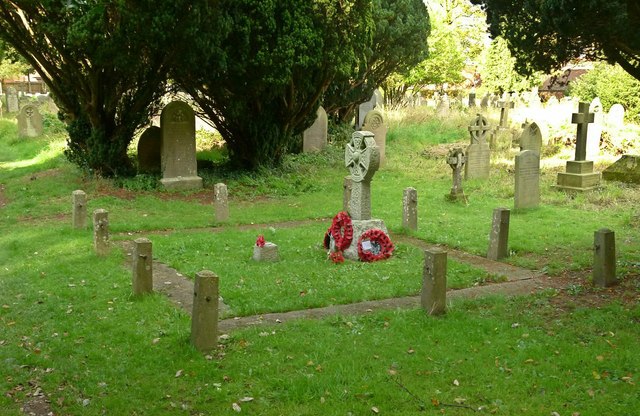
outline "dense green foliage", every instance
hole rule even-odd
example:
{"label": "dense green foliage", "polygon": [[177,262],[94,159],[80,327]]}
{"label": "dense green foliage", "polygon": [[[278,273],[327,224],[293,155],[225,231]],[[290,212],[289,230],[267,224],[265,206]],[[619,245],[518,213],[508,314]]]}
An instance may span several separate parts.
{"label": "dense green foliage", "polygon": [[486,51],[482,73],[482,87],[491,92],[506,92],[527,90],[534,86],[539,85],[542,80],[542,78],[539,72],[524,76],[515,71],[516,59],[511,55],[506,41],[500,37],[496,37],[491,43],[489,47]]}
{"label": "dense green foliage", "polygon": [[174,63],[176,45],[183,45],[185,37],[194,36],[195,32],[188,33],[186,22],[196,23],[199,2],[180,0],[146,0],[131,2],[105,0],[94,2],[50,0],[35,1],[18,0],[0,3],[0,37],[13,46],[38,72],[51,90],[63,117],[69,126],[69,139],[67,155],[74,163],[104,177],[132,173],[132,164],[127,155],[127,148],[137,128],[147,123],[165,89],[168,66]]}
{"label": "dense green foliage", "polygon": [[26,74],[30,68],[30,66],[20,55],[16,53],[14,48],[4,42],[0,38],[0,80],[17,77],[17,76]]}
{"label": "dense green foliage", "polygon": [[568,94],[579,97],[583,101],[589,102],[596,97],[600,98],[604,110],[607,111],[613,104],[618,103],[622,104],[625,108],[625,115],[631,121],[636,122],[640,121],[640,82],[631,76],[618,65],[612,66],[605,63],[597,63],[593,69],[571,83],[569,87]]}
{"label": "dense green foliage", "polygon": [[485,5],[491,33],[495,36],[501,36],[508,40],[512,53],[517,60],[517,69],[524,74],[536,69],[548,71],[576,58],[604,59],[617,63],[634,77],[640,80],[640,3],[636,0],[531,0],[524,1],[514,0],[471,0],[475,3]]}

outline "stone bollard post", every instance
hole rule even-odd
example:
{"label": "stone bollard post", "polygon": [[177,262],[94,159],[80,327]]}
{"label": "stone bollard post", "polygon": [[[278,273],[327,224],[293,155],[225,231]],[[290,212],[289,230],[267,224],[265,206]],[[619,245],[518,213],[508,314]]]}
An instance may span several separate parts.
{"label": "stone bollard post", "polygon": [[214,185],[214,196],[215,214],[215,218],[216,222],[223,222],[228,221],[229,217],[228,194],[227,188],[226,184],[222,183],[218,183]]}
{"label": "stone bollard post", "polygon": [[134,296],[137,296],[154,292],[153,291],[153,269],[152,242],[146,238],[139,238],[134,241],[134,246],[132,262],[132,288]]}
{"label": "stone bollard post", "polygon": [[493,261],[508,257],[508,236],[509,232],[510,210],[505,208],[496,208],[493,212],[492,230],[491,228],[489,247],[487,257],[487,258]]}
{"label": "stone bollard post", "polygon": [[608,287],[617,283],[616,274],[616,261],[615,238],[615,233],[608,229],[604,228],[594,232],[594,256],[593,279],[594,285],[601,287]]}
{"label": "stone bollard post", "polygon": [[351,197],[352,189],[352,180],[350,175],[348,175],[344,177],[343,184],[343,211],[349,213],[349,206]]}
{"label": "stone bollard post", "polygon": [[418,227],[417,216],[418,218],[417,210],[417,206],[418,200],[417,191],[414,187],[409,187],[404,190],[403,197],[403,215],[402,224],[403,228],[412,229],[410,230],[416,231]]}
{"label": "stone bollard post", "polygon": [[72,200],[73,210],[72,214],[73,228],[76,229],[82,229],[86,228],[87,220],[87,206],[86,193],[81,190],[76,190],[72,192]]}
{"label": "stone bollard post", "polygon": [[94,248],[98,256],[107,256],[109,252],[109,229],[108,212],[103,209],[96,209],[93,214],[94,236]]}
{"label": "stone bollard post", "polygon": [[421,296],[421,304],[423,309],[430,315],[438,315],[446,313],[446,280],[447,258],[447,252],[437,249],[435,250],[425,250],[425,258]]}
{"label": "stone bollard post", "polygon": [[219,279],[217,275],[210,271],[204,270],[195,274],[194,295],[192,314],[191,342],[197,350],[204,352],[209,351],[217,347],[218,335],[218,314],[219,292]]}

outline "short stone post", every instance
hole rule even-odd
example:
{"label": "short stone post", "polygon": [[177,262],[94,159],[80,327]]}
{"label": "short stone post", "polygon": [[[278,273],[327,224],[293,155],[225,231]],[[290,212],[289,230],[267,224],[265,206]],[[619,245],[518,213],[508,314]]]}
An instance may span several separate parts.
{"label": "short stone post", "polygon": [[414,187],[409,187],[404,190],[403,195],[403,215],[402,224],[403,228],[410,229],[416,231],[418,227],[417,218],[418,214],[417,213],[417,191]]}
{"label": "short stone post", "polygon": [[134,296],[137,296],[154,292],[153,291],[153,269],[152,246],[152,242],[146,238],[139,238],[134,240],[134,246],[132,262],[132,287]]}
{"label": "short stone post", "polygon": [[192,314],[191,341],[192,345],[198,350],[204,352],[212,350],[217,347],[218,337],[218,314],[219,292],[219,277],[214,273],[208,270],[204,270],[195,274],[194,295]]}
{"label": "short stone post", "polygon": [[76,190],[72,192],[72,199],[73,211],[72,215],[73,227],[75,229],[82,229],[86,228],[87,218],[87,204],[86,193],[81,190]]}
{"label": "short stone post", "polygon": [[425,250],[425,258],[421,296],[421,304],[423,309],[430,315],[438,315],[446,313],[446,280],[447,258],[447,252],[438,249],[433,250]]}
{"label": "short stone post", "polygon": [[352,176],[348,175],[344,177],[343,184],[343,211],[348,213],[349,211],[349,205],[351,197],[352,189],[352,182],[351,177]]}
{"label": "short stone post", "polygon": [[497,260],[508,257],[508,239],[510,215],[510,210],[505,208],[496,208],[493,212],[492,230],[491,228],[489,247],[487,257],[489,260]]}
{"label": "short stone post", "polygon": [[228,220],[229,218],[228,193],[226,184],[222,183],[218,183],[214,185],[214,196],[215,214],[215,218],[216,222],[223,222]]}
{"label": "short stone post", "polygon": [[96,209],[93,214],[94,236],[94,248],[98,256],[106,256],[109,252],[109,228],[108,211],[101,209]]}
{"label": "short stone post", "polygon": [[593,282],[595,286],[604,287],[608,287],[617,283],[616,274],[616,262],[615,239],[615,233],[608,229],[604,228],[594,232],[594,255]]}

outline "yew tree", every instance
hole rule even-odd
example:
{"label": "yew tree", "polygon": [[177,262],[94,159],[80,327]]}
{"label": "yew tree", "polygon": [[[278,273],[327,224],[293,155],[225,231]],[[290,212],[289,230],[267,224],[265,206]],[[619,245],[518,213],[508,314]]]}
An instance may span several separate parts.
{"label": "yew tree", "polygon": [[516,68],[522,73],[528,74],[537,69],[547,71],[557,68],[575,58],[584,58],[596,60],[604,60],[618,64],[636,79],[640,78],[640,2],[635,0],[471,0],[475,3],[484,5],[491,35],[500,36],[507,40],[512,54],[516,59]]}
{"label": "yew tree", "polygon": [[124,175],[132,173],[132,163],[127,155],[127,148],[136,130],[148,122],[165,90],[168,68],[175,63],[176,51],[187,46],[187,39],[196,35],[200,14],[207,1],[203,0],[3,0],[0,4],[0,38],[12,46],[40,74],[52,93],[61,113],[61,118],[67,123],[69,136],[66,154],[71,161],[93,173],[103,176]]}

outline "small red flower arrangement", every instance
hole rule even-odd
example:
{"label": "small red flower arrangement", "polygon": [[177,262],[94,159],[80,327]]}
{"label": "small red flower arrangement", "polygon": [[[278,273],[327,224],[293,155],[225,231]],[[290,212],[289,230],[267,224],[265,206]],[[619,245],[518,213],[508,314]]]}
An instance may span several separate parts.
{"label": "small red flower arrangement", "polygon": [[334,251],[336,252],[331,252],[329,255],[330,259],[335,263],[344,263],[344,257],[342,251]]}
{"label": "small red flower arrangement", "polygon": [[263,235],[259,235],[256,241],[255,245],[258,247],[264,247],[265,245],[265,240]]}

